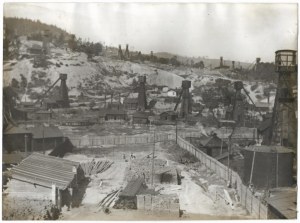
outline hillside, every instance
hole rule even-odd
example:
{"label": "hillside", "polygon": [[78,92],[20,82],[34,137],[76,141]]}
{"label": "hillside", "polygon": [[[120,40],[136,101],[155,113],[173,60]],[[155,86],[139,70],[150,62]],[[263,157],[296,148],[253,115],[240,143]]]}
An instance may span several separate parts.
{"label": "hillside", "polygon": [[[195,63],[197,63],[203,60],[205,67],[209,68],[210,66],[213,68],[218,67],[220,64],[220,59],[216,59],[204,57],[191,57],[183,56],[175,54],[164,52],[158,52],[153,54],[155,55],[155,56],[169,59],[175,56],[177,57],[178,61],[179,61],[184,64],[188,63],[187,62],[191,63],[192,59]],[[239,61],[235,61],[235,67],[238,68],[242,67],[242,68],[246,69],[250,67],[252,65],[249,63],[247,63]],[[224,65],[231,67],[232,65],[232,61],[230,60],[226,60],[226,58],[225,57],[223,61]]]}
{"label": "hillside", "polygon": [[[37,32],[44,29],[52,30],[54,35],[61,33],[64,35],[71,35],[56,27],[24,19],[6,18],[5,23],[13,25],[9,28],[17,30],[19,45],[17,50],[18,52],[12,59],[4,61],[4,86],[12,85],[12,80],[20,82],[25,78],[28,86],[20,92],[20,98],[27,101],[36,99],[37,97],[56,81],[60,73],[64,73],[68,74],[67,85],[72,93],[78,95],[82,93],[91,96],[96,96],[105,92],[116,91],[128,94],[133,91],[132,84],[137,77],[143,75],[147,76],[147,86],[167,86],[172,89],[180,89],[182,80],[191,80],[192,84],[191,90],[196,101],[201,103],[203,91],[214,86],[217,79],[222,79],[231,82],[242,79],[247,90],[254,101],[265,99],[264,93],[264,89],[268,87],[268,83],[261,82],[258,87],[253,88],[252,85],[257,85],[256,81],[252,81],[247,80],[247,76],[243,76],[237,71],[233,71],[229,69],[211,69],[207,67],[203,69],[193,68],[186,66],[173,66],[169,64],[163,64],[155,62],[137,60],[127,61],[117,59],[117,52],[115,47],[105,47],[98,56],[92,55],[88,55],[84,52],[78,50],[73,51],[65,45],[60,47],[52,42],[50,44],[50,53],[38,55],[34,54],[30,51],[33,47],[42,47],[42,41],[23,38],[22,34],[26,35],[35,30]],[[219,59],[202,59],[206,65],[209,62],[218,66]],[[164,53],[159,56],[172,56],[172,54]],[[16,48],[16,45],[10,45],[10,48]],[[180,60],[184,57],[177,56]],[[231,83],[230,88],[234,88]]]}
{"label": "hillside", "polygon": [[4,21],[6,32],[10,35],[25,36],[23,35],[29,36],[35,34],[37,34],[46,30],[48,30],[51,34],[53,36],[59,37],[60,35],[64,35],[64,37],[67,37],[71,35],[65,31],[60,28],[53,25],[49,25],[44,23],[41,23],[39,20],[35,21],[29,19],[19,18],[14,18],[4,17]]}

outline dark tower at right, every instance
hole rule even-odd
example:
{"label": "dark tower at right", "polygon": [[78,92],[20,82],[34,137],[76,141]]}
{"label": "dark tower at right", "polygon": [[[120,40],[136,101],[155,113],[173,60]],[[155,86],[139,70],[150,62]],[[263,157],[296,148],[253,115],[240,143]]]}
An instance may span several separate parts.
{"label": "dark tower at right", "polygon": [[235,94],[233,102],[233,109],[232,118],[236,123],[237,126],[244,126],[244,112],[245,114],[244,102],[241,90],[243,89],[243,82],[241,81],[236,81],[235,83],[234,81]]}
{"label": "dark tower at right", "polygon": [[191,104],[191,96],[189,90],[189,89],[191,86],[191,81],[185,80],[183,80],[182,83],[182,100],[181,104],[180,115],[178,115],[182,118],[186,118],[191,112],[192,107]]}
{"label": "dark tower at right", "polygon": [[297,101],[294,90],[297,89],[297,51],[291,50],[279,50],[275,52],[275,68],[278,75],[278,79],[276,95],[273,112],[270,135],[269,136],[269,144],[274,145],[280,145],[288,147],[297,148],[297,120],[296,116],[297,110]]}
{"label": "dark tower at right", "polygon": [[138,81],[139,85],[138,94],[138,101],[137,110],[144,111],[147,107],[146,90],[145,83],[146,85],[146,76],[139,76]]}
{"label": "dark tower at right", "polygon": [[69,103],[68,90],[66,83],[67,78],[67,74],[62,74],[61,72],[60,77],[61,83],[59,93],[59,99],[58,101],[60,105],[60,107],[65,108],[66,108],[70,107]]}

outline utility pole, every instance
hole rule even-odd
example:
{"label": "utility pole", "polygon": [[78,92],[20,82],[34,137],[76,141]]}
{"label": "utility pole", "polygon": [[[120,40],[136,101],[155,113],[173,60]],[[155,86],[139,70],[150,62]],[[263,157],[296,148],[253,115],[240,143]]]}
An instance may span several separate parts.
{"label": "utility pole", "polygon": [[44,124],[43,127],[43,141],[42,142],[43,154],[45,154],[44,141]]}
{"label": "utility pole", "polygon": [[231,187],[231,177],[229,176],[230,172],[230,154],[232,149],[231,147],[232,141],[232,137],[235,131],[236,126],[236,122],[233,128],[232,132],[228,138],[228,156],[227,160],[228,172],[228,185],[226,186]]}
{"label": "utility pole", "polygon": [[152,169],[151,182],[152,190],[154,188],[153,183],[154,185],[154,164],[155,150],[155,128],[154,130],[154,136],[153,140],[154,142],[152,156]]}
{"label": "utility pole", "polygon": [[175,128],[176,136],[176,145],[178,141],[177,139],[178,133],[177,122],[177,118],[176,121],[176,130]]}

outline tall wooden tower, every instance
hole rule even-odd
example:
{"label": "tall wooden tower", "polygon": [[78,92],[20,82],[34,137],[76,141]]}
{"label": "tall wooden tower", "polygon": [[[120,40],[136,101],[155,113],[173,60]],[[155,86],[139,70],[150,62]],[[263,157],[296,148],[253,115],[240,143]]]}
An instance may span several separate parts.
{"label": "tall wooden tower", "polygon": [[146,108],[147,110],[147,106],[146,91],[146,86],[145,88],[146,80],[146,76],[140,76],[138,79],[139,84],[138,95],[138,101],[137,110],[144,111]]}
{"label": "tall wooden tower", "polygon": [[297,101],[293,90],[297,89],[297,51],[291,50],[279,50],[275,52],[275,61],[276,71],[278,74],[278,79],[276,95],[273,112],[270,135],[269,136],[269,141],[271,145],[280,145],[288,147],[297,148],[297,120],[296,116],[297,106]]}

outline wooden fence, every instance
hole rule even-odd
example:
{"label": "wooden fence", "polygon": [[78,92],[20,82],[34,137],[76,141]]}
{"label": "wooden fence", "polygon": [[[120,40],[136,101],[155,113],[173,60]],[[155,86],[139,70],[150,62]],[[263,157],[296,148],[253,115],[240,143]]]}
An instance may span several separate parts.
{"label": "wooden fence", "polygon": [[232,185],[236,185],[237,193],[240,198],[240,202],[248,211],[251,215],[259,219],[268,219],[268,207],[261,202],[259,198],[255,197],[248,187],[244,185],[239,175],[235,172],[230,169],[226,166],[215,159],[209,156],[190,143],[183,139],[182,137],[178,136],[177,138],[177,142],[180,147],[186,150],[195,156],[202,163],[209,169],[215,172],[217,176],[221,178],[226,181],[231,181]]}
{"label": "wooden fence", "polygon": [[[75,147],[79,148],[90,147],[95,147],[105,145],[118,145],[137,144],[141,144],[154,143],[154,134],[144,134],[140,135],[131,135],[133,136],[125,135],[121,135],[117,136],[113,135],[109,136],[93,136],[89,135],[83,136],[82,137],[69,135],[67,136]],[[155,136],[155,142],[160,142],[174,140],[175,138],[172,134],[162,133],[156,133]]]}

